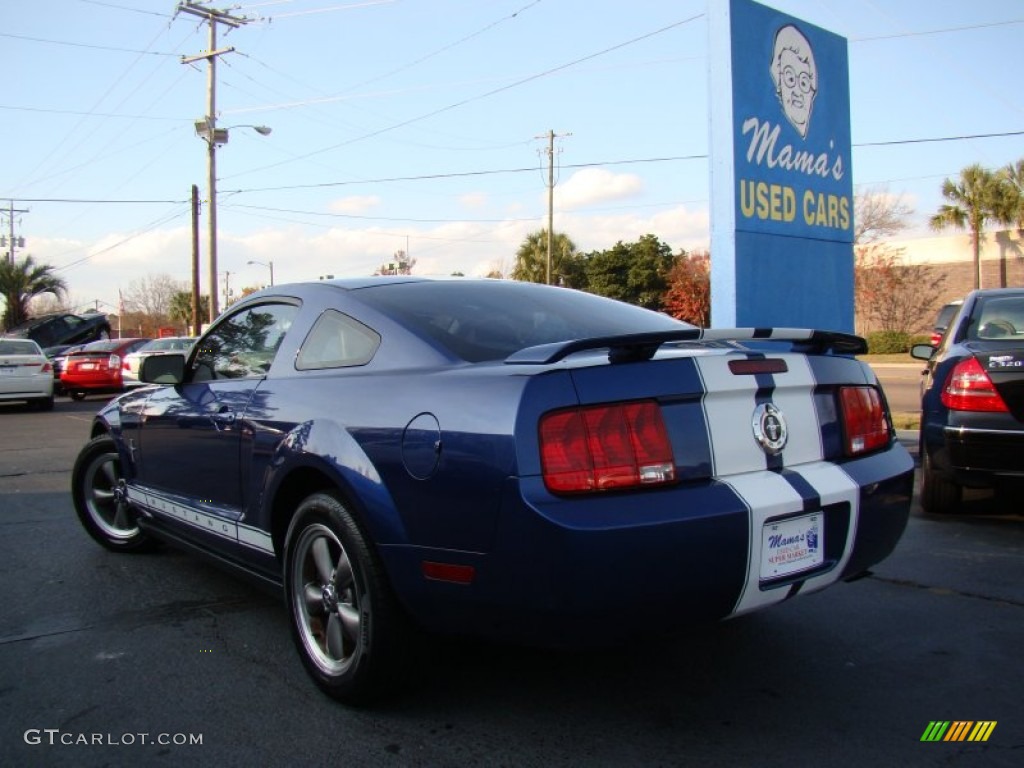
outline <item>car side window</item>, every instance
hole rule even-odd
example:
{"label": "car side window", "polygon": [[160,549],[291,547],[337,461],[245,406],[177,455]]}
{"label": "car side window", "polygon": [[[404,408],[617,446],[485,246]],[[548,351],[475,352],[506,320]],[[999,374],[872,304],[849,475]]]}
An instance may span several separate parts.
{"label": "car side window", "polygon": [[380,343],[380,335],[368,327],[343,313],[333,310],[327,310],[318,319],[303,343],[296,360],[296,368],[300,370],[314,370],[365,365],[372,359]]}
{"label": "car side window", "polygon": [[198,343],[192,359],[193,381],[263,377],[269,370],[280,346],[298,311],[298,307],[290,304],[261,304],[238,311],[219,322],[213,330]]}

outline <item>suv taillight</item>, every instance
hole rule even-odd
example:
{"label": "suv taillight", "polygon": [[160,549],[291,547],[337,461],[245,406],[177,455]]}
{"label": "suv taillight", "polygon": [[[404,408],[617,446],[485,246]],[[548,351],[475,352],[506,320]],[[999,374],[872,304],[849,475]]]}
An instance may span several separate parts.
{"label": "suv taillight", "polygon": [[950,374],[941,394],[941,400],[944,405],[952,410],[984,412],[1008,412],[1008,407],[994,386],[989,376],[976,358],[971,357],[958,362]]}
{"label": "suv taillight", "polygon": [[675,481],[675,469],[672,450],[659,405],[652,400],[571,408],[552,412],[541,417],[539,430],[542,471],[546,488],[555,493],[577,493],[662,485]]}
{"label": "suv taillight", "polygon": [[857,387],[842,387],[839,392],[843,426],[845,452],[849,456],[854,456],[869,452],[887,445],[891,438],[888,420],[879,392],[873,387],[859,386]]}

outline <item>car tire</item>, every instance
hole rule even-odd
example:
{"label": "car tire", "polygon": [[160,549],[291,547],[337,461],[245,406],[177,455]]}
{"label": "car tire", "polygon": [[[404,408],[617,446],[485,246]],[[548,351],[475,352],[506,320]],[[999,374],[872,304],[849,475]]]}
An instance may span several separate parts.
{"label": "car tire", "polygon": [[367,537],[341,500],[330,493],[315,493],[301,502],[289,527],[285,548],[284,577],[293,640],[307,671],[321,690],[337,700],[353,705],[366,704],[393,689],[407,660],[408,620],[393,593],[385,573]]}
{"label": "car tire", "polygon": [[925,448],[921,452],[922,467],[921,472],[920,505],[926,513],[941,515],[953,514],[959,511],[962,502],[963,494],[962,487],[940,471],[934,468],[929,452]]}
{"label": "car tire", "polygon": [[156,542],[138,526],[135,514],[125,495],[120,455],[112,438],[105,434],[92,439],[80,452],[72,470],[72,494],[74,506],[80,522],[92,538],[107,549],[120,552],[141,552],[154,550]]}
{"label": "car tire", "polygon": [[70,398],[76,401],[80,401],[84,400],[86,396],[86,392],[77,391],[73,391],[68,393]]}

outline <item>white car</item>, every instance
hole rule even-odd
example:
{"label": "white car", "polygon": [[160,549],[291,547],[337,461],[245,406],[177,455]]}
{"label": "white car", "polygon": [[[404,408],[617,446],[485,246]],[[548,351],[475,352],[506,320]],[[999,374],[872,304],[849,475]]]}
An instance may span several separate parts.
{"label": "white car", "polygon": [[195,337],[165,337],[153,340],[131,353],[125,356],[122,363],[122,375],[123,385],[126,389],[141,386],[142,382],[138,378],[138,372],[142,361],[145,357],[173,352],[187,352],[195,341]]}
{"label": "white car", "polygon": [[38,407],[42,410],[52,410],[54,403],[54,389],[53,368],[51,363],[37,343],[30,339],[0,338],[0,401],[23,400]]}

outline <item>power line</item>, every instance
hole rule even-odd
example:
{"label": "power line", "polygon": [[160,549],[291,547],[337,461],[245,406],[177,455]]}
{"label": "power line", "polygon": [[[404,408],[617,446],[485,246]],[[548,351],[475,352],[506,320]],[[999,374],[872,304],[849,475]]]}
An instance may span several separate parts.
{"label": "power line", "polygon": [[234,174],[226,178],[235,177],[273,168],[298,160],[305,159],[393,131],[509,90],[629,46],[687,24],[702,18],[704,14],[697,14],[689,18],[671,23],[660,28],[579,58],[517,80],[511,83],[428,112],[324,148],[318,149],[292,159],[281,161]]}
{"label": "power line", "polygon": [[929,30],[914,32],[896,33],[888,35],[884,35],[856,38],[851,39],[851,42],[865,42],[913,37],[918,37],[988,28],[1006,26],[1024,23],[1024,19],[1013,20],[947,28],[935,30]]}
{"label": "power line", "polygon": [[22,40],[26,41],[71,47],[144,55],[167,57],[175,57],[178,55],[173,53],[134,49],[118,47],[58,40],[48,39],[16,34],[0,32],[0,37]]}
{"label": "power line", "polygon": [[[221,191],[221,195],[228,196],[252,193],[327,188],[373,184],[438,180],[509,174],[534,173],[538,170],[535,166],[438,173],[376,178],[266,187],[255,187]],[[862,148],[882,146],[894,146],[1020,136],[1024,134],[1023,130],[1015,131],[957,135],[951,136],[854,143],[853,148]],[[623,165],[671,162],[683,162],[709,159],[706,153],[597,161],[561,165],[566,169],[579,169]],[[188,202],[184,200],[150,199],[33,198],[32,198],[14,196],[19,202],[32,203],[149,204],[178,204]],[[946,176],[950,174],[939,174],[935,177]]]}

